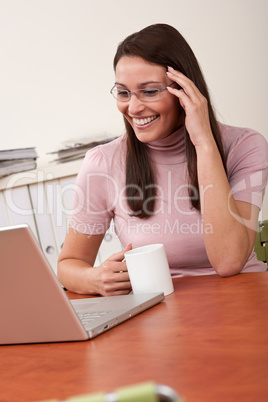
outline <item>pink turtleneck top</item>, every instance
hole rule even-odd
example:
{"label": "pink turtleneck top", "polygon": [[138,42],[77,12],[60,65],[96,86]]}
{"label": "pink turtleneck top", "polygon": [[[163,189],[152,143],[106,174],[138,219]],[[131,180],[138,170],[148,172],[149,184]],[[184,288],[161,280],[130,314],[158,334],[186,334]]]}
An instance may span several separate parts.
{"label": "pink turtleneck top", "polygon": [[[217,273],[211,266],[206,253],[203,237],[203,233],[212,231],[212,227],[203,224],[200,212],[192,208],[188,193],[188,184],[183,129],[180,129],[164,139],[147,144],[156,177],[157,195],[154,214],[146,219],[131,216],[131,212],[127,204],[125,196],[125,174],[126,136],[124,135],[109,143],[92,149],[87,153],[77,178],[72,217],[69,224],[80,232],[93,235],[105,233],[113,219],[116,233],[124,248],[129,242],[135,247],[160,242],[164,244],[172,276],[203,275]],[[268,172],[268,146],[266,140],[258,133],[250,129],[243,129],[220,124],[222,139],[227,159],[228,179],[235,199],[253,204],[261,208]],[[264,271],[267,265],[258,261],[253,251],[242,272],[259,271]]]}

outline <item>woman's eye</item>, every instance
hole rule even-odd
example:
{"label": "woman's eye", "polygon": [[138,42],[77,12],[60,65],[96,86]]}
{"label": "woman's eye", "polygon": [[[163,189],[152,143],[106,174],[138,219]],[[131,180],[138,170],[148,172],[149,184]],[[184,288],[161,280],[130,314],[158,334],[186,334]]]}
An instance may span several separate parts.
{"label": "woman's eye", "polygon": [[148,97],[152,97],[159,93],[158,89],[144,89],[143,92],[144,96]]}
{"label": "woman's eye", "polygon": [[122,98],[127,98],[129,97],[128,92],[129,91],[123,90],[117,90],[117,95]]}

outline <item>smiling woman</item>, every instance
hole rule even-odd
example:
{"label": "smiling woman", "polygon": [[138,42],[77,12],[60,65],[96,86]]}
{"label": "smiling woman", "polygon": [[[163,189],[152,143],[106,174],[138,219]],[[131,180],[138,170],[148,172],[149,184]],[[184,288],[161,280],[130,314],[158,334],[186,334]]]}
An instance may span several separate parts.
{"label": "smiling woman", "polygon": [[[119,98],[117,95],[117,107],[131,126],[137,139],[142,142],[147,143],[164,138],[177,129],[182,125],[182,112],[177,98],[172,95],[165,89],[173,83],[168,77],[166,73],[166,68],[148,62],[140,57],[130,56],[123,56],[118,62],[116,68],[116,87],[119,92]],[[129,95],[128,102],[122,102],[120,94],[123,88],[129,88]],[[152,91],[153,97],[149,92]],[[139,91],[137,96],[136,91]]]}
{"label": "smiling woman", "polygon": [[[115,83],[111,91],[124,118],[126,133],[112,142],[95,148],[87,153],[76,183],[86,197],[77,196],[74,202],[76,206],[58,263],[58,275],[64,286],[70,290],[80,293],[110,295],[130,293],[131,289],[124,253],[131,248],[159,242],[159,236],[164,244],[172,276],[219,274],[223,277],[251,271],[265,271],[266,265],[258,261],[253,250],[259,211],[261,207],[268,174],[268,148],[266,140],[254,130],[227,126],[217,122],[204,78],[195,56],[186,41],[177,30],[167,24],[155,24],[129,36],[119,45],[114,59]],[[99,247],[112,219],[118,236],[125,248],[122,252],[114,254],[99,266],[93,267]]]}

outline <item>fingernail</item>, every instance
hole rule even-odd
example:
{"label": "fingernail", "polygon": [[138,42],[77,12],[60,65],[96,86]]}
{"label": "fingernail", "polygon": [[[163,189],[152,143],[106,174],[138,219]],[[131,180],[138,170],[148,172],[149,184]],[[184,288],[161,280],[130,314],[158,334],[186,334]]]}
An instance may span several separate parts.
{"label": "fingernail", "polygon": [[174,71],[174,68],[170,66],[168,66],[168,70]]}
{"label": "fingernail", "polygon": [[169,76],[173,76],[174,75],[170,72],[168,71],[165,73]]}

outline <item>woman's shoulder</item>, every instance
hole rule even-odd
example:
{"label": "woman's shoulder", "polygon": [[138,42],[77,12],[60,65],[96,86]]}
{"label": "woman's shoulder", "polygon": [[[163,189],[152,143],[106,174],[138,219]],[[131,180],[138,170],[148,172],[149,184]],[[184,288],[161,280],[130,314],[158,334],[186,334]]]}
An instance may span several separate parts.
{"label": "woman's shoulder", "polygon": [[250,128],[245,128],[230,126],[222,124],[219,124],[222,138],[222,141],[226,157],[226,163],[228,174],[231,175],[235,172],[239,172],[246,171],[248,175],[250,171],[264,171],[267,176],[268,162],[268,144],[266,138],[258,132]]}
{"label": "woman's shoulder", "polygon": [[103,167],[104,163],[108,169],[113,167],[124,161],[126,152],[126,135],[121,136],[116,138],[104,144],[99,145],[91,149],[86,153],[83,164],[88,166],[97,168],[98,166]]}
{"label": "woman's shoulder", "polygon": [[237,147],[246,151],[253,148],[258,149],[267,153],[268,151],[268,145],[267,141],[262,134],[255,130],[250,128],[239,127],[228,125],[222,123],[218,123],[221,134],[222,141],[224,149],[228,156],[233,150],[237,148]]}
{"label": "woman's shoulder", "polygon": [[104,154],[111,155],[111,153],[116,153],[119,151],[117,150],[122,150],[126,145],[126,134],[121,135],[111,140],[109,140],[105,143],[98,146],[94,148],[95,149],[97,148],[99,151],[100,152]]}

